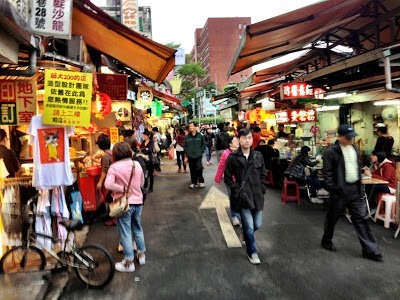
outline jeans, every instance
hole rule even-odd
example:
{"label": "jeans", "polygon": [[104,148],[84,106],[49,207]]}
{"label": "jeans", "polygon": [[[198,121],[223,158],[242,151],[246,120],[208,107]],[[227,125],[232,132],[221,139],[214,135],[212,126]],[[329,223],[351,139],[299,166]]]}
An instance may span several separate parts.
{"label": "jeans", "polygon": [[117,225],[120,238],[120,242],[123,248],[125,260],[134,261],[134,252],[132,238],[132,232],[136,244],[138,253],[143,253],[146,251],[144,237],[143,229],[141,223],[141,216],[143,205],[136,205],[130,204],[127,212],[118,218]]}
{"label": "jeans", "polygon": [[306,182],[308,183],[310,189],[310,193],[311,197],[317,197],[317,190],[321,189],[322,187],[321,183],[318,178],[317,175],[313,174],[311,176],[307,176],[306,178]]}
{"label": "jeans", "polygon": [[183,165],[183,169],[186,170],[186,165],[184,161],[184,151],[176,151],[177,161],[178,167],[180,170],[182,165]]}
{"label": "jeans", "polygon": [[249,209],[243,209],[242,207],[240,214],[241,214],[241,218],[243,230],[244,239],[246,244],[246,251],[249,257],[252,253],[257,253],[256,243],[255,241],[254,232],[260,228],[262,224],[262,211],[257,211]]}
{"label": "jeans", "polygon": [[212,146],[207,145],[206,148],[206,158],[207,162],[210,162],[211,158],[212,148]]}
{"label": "jeans", "polygon": [[[236,211],[232,209],[231,210],[231,218],[234,219],[232,218],[236,218],[240,219],[240,212]],[[228,198],[230,198],[231,192],[231,190],[229,186],[225,185],[226,186]]]}

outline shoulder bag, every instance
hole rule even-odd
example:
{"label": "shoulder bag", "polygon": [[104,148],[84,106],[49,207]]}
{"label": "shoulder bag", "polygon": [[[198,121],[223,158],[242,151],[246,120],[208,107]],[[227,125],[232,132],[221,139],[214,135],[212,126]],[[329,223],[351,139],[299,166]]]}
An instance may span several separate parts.
{"label": "shoulder bag", "polygon": [[129,208],[128,195],[129,187],[130,187],[133,176],[134,166],[134,161],[133,164],[131,174],[128,185],[127,187],[124,187],[123,195],[113,200],[113,201],[109,206],[109,216],[112,217],[119,217],[123,215]]}

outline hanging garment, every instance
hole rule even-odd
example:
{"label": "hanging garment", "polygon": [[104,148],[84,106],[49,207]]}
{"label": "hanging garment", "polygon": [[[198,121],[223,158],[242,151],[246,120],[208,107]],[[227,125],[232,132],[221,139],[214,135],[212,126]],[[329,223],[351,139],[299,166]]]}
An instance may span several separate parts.
{"label": "hanging garment", "polygon": [[[48,235],[52,235],[51,225],[50,202],[50,194],[48,190],[40,190],[40,194],[36,208],[35,225],[35,232],[44,234]],[[41,237],[37,236],[37,241],[41,244],[47,249],[51,249],[53,245],[51,239]],[[39,247],[41,246],[38,244],[36,245]]]}
{"label": "hanging garment", "polygon": [[64,226],[63,226],[58,223],[64,220],[68,220],[70,216],[66,203],[63,187],[57,187],[52,190],[51,204],[51,213],[56,219],[57,236],[61,240],[63,244],[67,236],[67,231]]}
{"label": "hanging garment", "polygon": [[34,159],[33,186],[39,189],[51,189],[57,186],[70,186],[73,182],[73,176],[70,164],[69,143],[68,134],[73,134],[73,127],[67,126],[43,125],[42,122],[42,115],[37,115],[32,118],[28,132],[31,136],[31,140],[34,147]]}
{"label": "hanging garment", "polygon": [[3,201],[1,207],[1,213],[3,229],[2,234],[3,246],[15,246],[21,244],[21,239],[23,226],[22,209],[20,199],[19,186],[13,187],[5,187],[3,190]]}

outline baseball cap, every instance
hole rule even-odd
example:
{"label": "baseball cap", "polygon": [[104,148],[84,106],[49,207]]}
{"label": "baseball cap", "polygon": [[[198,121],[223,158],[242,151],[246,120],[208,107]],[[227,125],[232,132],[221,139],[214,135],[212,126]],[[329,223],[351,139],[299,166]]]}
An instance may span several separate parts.
{"label": "baseball cap", "polygon": [[342,136],[346,136],[348,138],[352,138],[358,135],[354,130],[354,129],[351,125],[347,124],[341,124],[338,129],[338,134]]}

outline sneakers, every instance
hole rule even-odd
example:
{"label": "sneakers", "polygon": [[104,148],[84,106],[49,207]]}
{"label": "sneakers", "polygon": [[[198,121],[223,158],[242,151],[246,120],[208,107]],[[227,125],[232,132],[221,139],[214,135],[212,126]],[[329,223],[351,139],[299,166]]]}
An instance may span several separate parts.
{"label": "sneakers", "polygon": [[248,258],[250,262],[251,263],[255,265],[260,264],[260,260],[258,255],[257,253],[253,253],[253,254],[250,255],[252,256],[248,256]]}
{"label": "sneakers", "polygon": [[317,197],[311,197],[310,200],[312,203],[318,204],[322,204],[325,202]]}
{"label": "sneakers", "polygon": [[207,166],[211,165],[211,162],[207,161]]}
{"label": "sneakers", "polygon": [[120,272],[133,272],[135,271],[135,267],[133,262],[128,266],[125,265],[126,263],[125,259],[115,264],[115,269]]}
{"label": "sneakers", "polygon": [[183,172],[186,173],[187,173],[187,170],[185,168]]}
{"label": "sneakers", "polygon": [[177,172],[180,173],[182,173],[182,169],[180,167]]}
{"label": "sneakers", "polygon": [[137,258],[138,256],[138,260],[140,265],[144,265],[145,263],[145,254],[143,253],[138,253]]}
{"label": "sneakers", "polygon": [[200,183],[199,182],[198,187],[203,188],[205,187],[205,184],[204,183]]}
{"label": "sneakers", "polygon": [[192,183],[192,185],[191,183],[189,187],[192,189],[193,189],[198,186],[196,185]]}
{"label": "sneakers", "polygon": [[237,217],[233,217],[232,220],[232,225],[235,226],[239,226],[240,225],[240,221]]}
{"label": "sneakers", "polygon": [[330,193],[323,188],[322,188],[318,190],[317,193],[319,195],[324,196],[328,196],[329,194]]}

